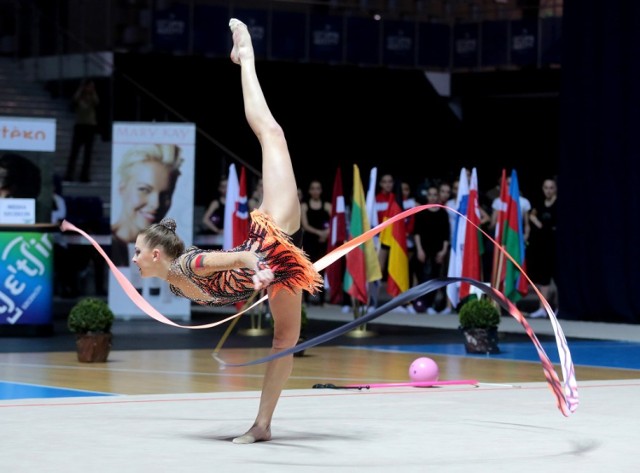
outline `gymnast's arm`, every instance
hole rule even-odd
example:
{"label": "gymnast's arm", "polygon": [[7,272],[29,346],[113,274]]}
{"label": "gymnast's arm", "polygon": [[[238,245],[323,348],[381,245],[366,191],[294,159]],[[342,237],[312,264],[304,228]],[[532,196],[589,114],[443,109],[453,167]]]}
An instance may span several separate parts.
{"label": "gymnast's arm", "polygon": [[216,272],[230,270],[246,268],[256,272],[252,277],[257,290],[267,286],[273,280],[274,275],[271,269],[258,254],[248,251],[231,252],[219,251],[213,251],[200,254],[193,259],[191,264],[191,268],[194,273],[200,276],[206,276]]}

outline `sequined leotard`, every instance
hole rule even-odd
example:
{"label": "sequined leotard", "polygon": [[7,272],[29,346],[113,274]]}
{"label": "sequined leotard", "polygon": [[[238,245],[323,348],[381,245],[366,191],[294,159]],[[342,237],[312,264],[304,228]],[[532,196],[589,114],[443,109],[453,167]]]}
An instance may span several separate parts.
{"label": "sequined leotard", "polygon": [[[271,268],[274,273],[274,278],[271,285],[276,291],[283,288],[292,292],[298,288],[314,294],[323,286],[322,276],[317,272],[302,249],[298,248],[294,243],[293,238],[285,233],[276,226],[270,216],[254,209],[251,214],[251,223],[247,240],[237,247],[225,251],[229,252],[252,251],[259,255]],[[254,285],[252,280],[253,270],[245,268],[215,272],[206,276],[197,275],[191,268],[194,258],[203,253],[220,252],[220,250],[203,250],[196,247],[190,247],[178,258],[173,263],[171,269],[174,273],[186,277],[211,299],[189,298],[195,302],[203,305],[222,306],[246,300],[254,293]],[[177,286],[170,285],[171,291],[178,296],[187,297]]]}

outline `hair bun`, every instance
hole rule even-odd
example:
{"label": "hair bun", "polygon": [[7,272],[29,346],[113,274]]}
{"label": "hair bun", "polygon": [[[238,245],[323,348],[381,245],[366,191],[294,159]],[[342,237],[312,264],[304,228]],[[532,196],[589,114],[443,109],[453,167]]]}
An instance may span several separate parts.
{"label": "hair bun", "polygon": [[158,224],[162,226],[173,232],[175,232],[177,227],[176,221],[174,219],[170,218],[163,218]]}

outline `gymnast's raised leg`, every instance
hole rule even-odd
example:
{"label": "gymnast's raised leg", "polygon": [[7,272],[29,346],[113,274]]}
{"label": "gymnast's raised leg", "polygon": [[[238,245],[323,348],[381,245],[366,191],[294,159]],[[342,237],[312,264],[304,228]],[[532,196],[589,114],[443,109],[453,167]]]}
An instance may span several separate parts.
{"label": "gymnast's raised leg", "polygon": [[[229,24],[233,38],[233,48],[230,56],[232,61],[241,66],[241,79],[246,120],[259,140],[262,150],[263,201],[259,209],[273,218],[276,225],[286,233],[292,236],[300,227],[300,209],[296,182],[286,140],[282,129],[271,114],[256,74],[254,53],[249,32],[245,24],[233,18]],[[271,420],[283,388],[291,373],[293,366],[293,354],[269,362],[266,369],[258,413],[253,426],[243,435],[234,439],[234,443],[251,443],[271,440]],[[274,321],[274,334],[272,346],[272,354],[294,346],[297,342],[300,332],[302,295],[300,291],[294,294],[286,290],[280,290],[275,295],[269,287],[269,305]]]}

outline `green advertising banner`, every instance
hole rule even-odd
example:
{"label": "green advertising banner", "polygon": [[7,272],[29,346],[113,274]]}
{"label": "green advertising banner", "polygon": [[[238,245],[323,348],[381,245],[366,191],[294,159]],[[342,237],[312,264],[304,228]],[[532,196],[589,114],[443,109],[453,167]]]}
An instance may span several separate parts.
{"label": "green advertising banner", "polygon": [[15,325],[43,325],[51,323],[52,315],[53,252],[53,236],[48,233],[25,231],[0,231],[0,324]]}

